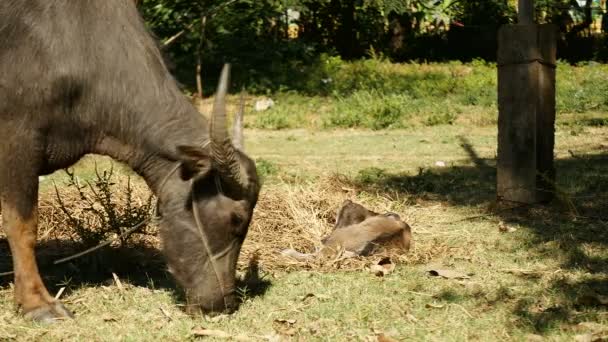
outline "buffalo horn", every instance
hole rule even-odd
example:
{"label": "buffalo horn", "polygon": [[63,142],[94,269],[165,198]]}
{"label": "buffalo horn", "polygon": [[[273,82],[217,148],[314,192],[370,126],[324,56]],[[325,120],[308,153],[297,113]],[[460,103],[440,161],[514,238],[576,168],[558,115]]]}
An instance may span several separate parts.
{"label": "buffalo horn", "polygon": [[229,82],[230,64],[225,64],[222,70],[215,98],[211,119],[210,127],[211,145],[210,143],[212,157],[219,173],[225,181],[232,183],[243,188],[247,188],[247,183],[241,172],[241,167],[237,157],[235,148],[232,144],[227,132],[226,121],[226,112],[225,99]]}
{"label": "buffalo horn", "polygon": [[235,116],[233,124],[233,128],[232,139],[234,147],[242,151],[244,150],[243,126],[244,104],[244,89],[240,95],[239,106],[239,110]]}

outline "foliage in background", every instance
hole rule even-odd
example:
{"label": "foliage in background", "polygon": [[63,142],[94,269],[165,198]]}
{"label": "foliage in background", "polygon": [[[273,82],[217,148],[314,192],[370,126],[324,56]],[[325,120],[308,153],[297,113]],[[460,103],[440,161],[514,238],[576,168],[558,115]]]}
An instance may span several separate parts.
{"label": "foliage in background", "polygon": [[[202,62],[204,95],[213,91],[221,64],[231,62],[234,66],[234,89],[246,86],[252,93],[267,93],[282,90],[286,84],[290,89],[306,87],[311,66],[315,71],[319,63],[329,61],[319,55],[336,56],[343,60],[357,60],[380,54],[393,61],[438,61],[459,60],[464,62],[479,59],[494,61],[496,53],[496,35],[499,25],[516,22],[515,1],[509,0],[253,0],[198,1],[140,0],[139,7],[150,29],[163,41],[179,36],[164,49],[179,80],[192,90],[195,83],[195,68],[201,36],[200,24],[202,16],[208,16],[202,41]],[[573,62],[583,60],[608,60],[608,50],[605,35],[591,32],[591,20],[601,20],[604,14],[594,1],[587,1],[584,5],[568,0],[537,0],[537,21],[554,23],[560,28],[559,56]],[[296,88],[291,83],[305,83]],[[293,28],[298,36],[290,35]]]}
{"label": "foliage in background", "polygon": [[214,91],[217,76],[222,64],[228,62],[233,63],[233,85],[236,90],[243,84],[247,84],[250,91],[259,92],[275,88],[273,85],[291,77],[284,70],[296,70],[300,64],[305,62],[313,55],[314,49],[309,49],[300,42],[287,40],[284,20],[287,8],[293,6],[293,1],[275,0],[254,1],[250,0],[211,1],[199,2],[193,1],[143,0],[139,3],[140,10],[150,29],[163,41],[184,30],[183,34],[165,49],[166,55],[173,67],[173,71],[180,81],[190,88],[194,86],[197,51],[201,38],[200,22],[202,16],[207,16],[204,39],[202,43],[204,90],[204,94],[209,94]]}
{"label": "foliage in background", "polygon": [[[239,0],[194,2],[182,0],[141,0],[139,6],[149,27],[162,41],[173,40],[164,50],[179,80],[192,90],[195,80],[195,68],[199,46],[202,41],[203,95],[208,96],[214,91],[217,73],[224,62],[233,63],[232,89],[246,88],[252,94],[272,94],[277,106],[256,115],[247,125],[271,129],[303,127],[363,127],[377,129],[446,124],[462,121],[481,125],[496,123],[496,67],[492,61],[496,52],[496,34],[499,26],[516,22],[515,1],[498,0]],[[558,52],[571,60],[608,58],[608,46],[603,35],[591,34],[589,15],[594,19],[602,18],[594,2],[588,1],[583,5],[566,0],[538,0],[537,5],[537,21],[557,23],[562,33]],[[577,68],[562,62],[558,69],[557,113],[581,113],[606,110],[607,73],[605,67],[591,63],[581,63]],[[207,15],[205,34],[201,42],[201,19]],[[298,36],[290,36],[290,25],[297,28]]]}

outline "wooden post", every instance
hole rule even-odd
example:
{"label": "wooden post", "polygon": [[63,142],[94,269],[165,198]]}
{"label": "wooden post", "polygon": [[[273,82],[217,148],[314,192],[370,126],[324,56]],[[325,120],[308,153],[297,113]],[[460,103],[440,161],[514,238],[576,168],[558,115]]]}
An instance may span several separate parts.
{"label": "wooden post", "polygon": [[518,20],[520,25],[529,25],[534,24],[535,13],[534,8],[534,0],[519,0],[518,7]]}
{"label": "wooden post", "polygon": [[533,21],[533,0],[520,0],[520,25],[507,25],[500,28],[498,40],[498,105],[499,109],[498,128],[497,195],[499,200],[527,203],[547,202],[552,197],[555,174],[553,161],[555,108],[555,76],[557,29],[552,25],[525,24]]}

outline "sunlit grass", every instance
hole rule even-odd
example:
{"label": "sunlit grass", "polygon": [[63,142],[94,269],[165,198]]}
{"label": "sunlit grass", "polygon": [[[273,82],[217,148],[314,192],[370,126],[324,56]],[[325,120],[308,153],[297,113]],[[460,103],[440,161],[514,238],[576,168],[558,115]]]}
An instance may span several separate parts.
{"label": "sunlit grass", "polygon": [[[559,127],[556,136],[558,184],[578,208],[580,217],[576,217],[561,204],[512,210],[494,208],[494,177],[496,128],[455,124],[390,131],[334,130],[247,131],[246,149],[264,169],[265,183],[258,212],[242,257],[244,265],[251,258],[253,247],[265,249],[259,265],[265,284],[263,289],[241,288],[244,303],[236,314],[218,319],[190,318],[179,310],[180,298],[169,279],[159,275],[163,269],[148,277],[145,267],[118,273],[124,288],[119,288],[112,278],[113,260],[106,261],[97,272],[106,281],[74,282],[47,277],[47,284],[54,289],[68,285],[62,298],[78,319],[49,326],[36,326],[14,314],[10,282],[5,281],[0,289],[0,339],[33,340],[128,340],[192,340],[194,328],[216,329],[256,340],[290,338],[297,340],[365,340],[381,333],[399,340],[450,341],[477,340],[524,340],[532,333],[556,340],[570,341],[577,335],[592,332],[599,336],[608,330],[608,319],[600,296],[608,295],[608,260],[605,210],[608,193],[606,178],[608,129],[602,126],[584,126],[579,134],[572,134],[570,127]],[[364,268],[343,270],[278,268],[268,258],[285,246],[262,245],[271,222],[260,211],[270,207],[262,201],[273,196],[290,200],[317,192],[321,209],[336,210],[331,205],[347,197],[377,209],[400,212],[413,228],[414,248],[392,274],[380,279]],[[427,274],[430,268],[450,268],[470,275],[470,279],[440,279]],[[108,167],[108,160],[88,157],[76,169],[84,177],[91,176],[95,159],[100,167]],[[345,183],[329,190],[325,184],[337,174],[344,175]],[[62,185],[61,171],[43,181]],[[499,230],[500,221],[517,230],[505,233]],[[330,223],[313,216],[319,226],[330,227]],[[45,187],[41,196],[53,196],[52,187]],[[304,230],[303,222],[287,222]],[[361,265],[373,263],[373,256]],[[582,321],[596,324],[579,326]]]}

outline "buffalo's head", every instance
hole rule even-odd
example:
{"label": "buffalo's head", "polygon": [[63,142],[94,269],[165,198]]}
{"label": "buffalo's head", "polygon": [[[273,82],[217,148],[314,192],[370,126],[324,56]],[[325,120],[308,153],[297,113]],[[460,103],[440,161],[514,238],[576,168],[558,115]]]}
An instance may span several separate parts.
{"label": "buffalo's head", "polygon": [[[236,309],[235,282],[236,263],[247,232],[260,189],[255,163],[242,150],[242,98],[241,109],[235,118],[232,140],[227,133],[225,99],[228,82],[228,65],[222,71],[210,124],[209,141],[203,146],[178,146],[181,163],[174,170],[173,180],[165,185],[159,206],[162,216],[161,227],[164,249],[170,270],[186,291],[188,313],[207,312],[231,312]],[[163,204],[163,198],[169,199]]]}

